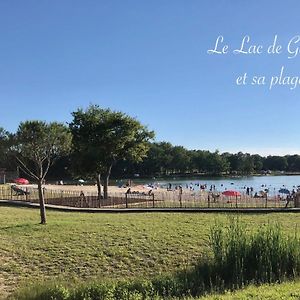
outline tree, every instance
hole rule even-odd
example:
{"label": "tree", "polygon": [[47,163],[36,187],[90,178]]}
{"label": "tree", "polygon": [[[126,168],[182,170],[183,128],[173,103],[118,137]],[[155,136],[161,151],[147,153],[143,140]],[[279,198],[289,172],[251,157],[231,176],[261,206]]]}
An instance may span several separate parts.
{"label": "tree", "polygon": [[209,151],[195,150],[192,155],[192,162],[193,168],[197,170],[200,173],[207,173],[209,168],[208,164],[209,160],[210,153]]}
{"label": "tree", "polygon": [[263,165],[263,157],[259,156],[261,155],[255,154],[253,155],[252,156],[254,167],[255,172],[259,173],[260,172],[262,171]]}
{"label": "tree", "polygon": [[104,198],[107,199],[108,195],[108,183],[112,168],[117,161],[124,160],[130,160],[134,162],[141,161],[146,155],[149,148],[149,141],[154,137],[154,133],[150,131],[137,120],[121,112],[113,111],[109,109],[102,109],[96,105],[91,105],[85,110],[79,109],[72,113],[73,119],[69,126],[73,137],[73,160],[76,173],[87,176],[93,176],[97,178],[98,193],[99,201],[101,198],[101,176],[104,175]]}
{"label": "tree", "polygon": [[254,162],[252,157],[249,153],[245,153],[244,155],[243,153],[242,164],[242,174],[249,174],[253,173],[254,169]]}
{"label": "tree", "polygon": [[220,175],[223,173],[228,172],[229,168],[229,164],[226,158],[219,154],[219,151],[216,150],[215,152],[209,154],[207,158],[207,162],[208,172],[214,175]]}
{"label": "tree", "polygon": [[15,158],[11,151],[12,146],[14,142],[14,138],[13,134],[10,133],[1,127],[0,128],[0,167],[2,167],[6,169],[11,169],[11,170],[16,168],[16,165]]}
{"label": "tree", "polygon": [[184,173],[189,169],[190,165],[190,158],[189,151],[182,146],[174,146],[171,151],[172,159],[171,163],[171,167],[174,173],[176,173],[178,172],[183,174]]}
{"label": "tree", "polygon": [[42,186],[49,169],[57,159],[69,152],[71,144],[71,135],[68,128],[64,125],[56,122],[48,123],[41,121],[28,121],[20,123],[15,137],[16,139],[16,144],[15,148],[16,152],[16,157],[22,171],[38,182],[38,188],[40,207],[41,224],[46,224],[46,217],[44,195]]}
{"label": "tree", "polygon": [[0,161],[4,161],[6,156],[9,145],[10,138],[10,134],[6,130],[1,127],[0,128]]}
{"label": "tree", "polygon": [[158,176],[165,173],[165,166],[166,162],[169,163],[168,161],[168,157],[165,150],[161,145],[161,143],[149,143],[149,149],[147,153],[147,157],[144,158],[142,162],[135,163],[135,172],[133,173],[138,173],[142,175],[151,175]]}
{"label": "tree", "polygon": [[280,171],[284,171],[286,170],[288,166],[288,162],[286,157],[276,156],[268,156],[265,160],[264,164],[264,168],[265,170]]}

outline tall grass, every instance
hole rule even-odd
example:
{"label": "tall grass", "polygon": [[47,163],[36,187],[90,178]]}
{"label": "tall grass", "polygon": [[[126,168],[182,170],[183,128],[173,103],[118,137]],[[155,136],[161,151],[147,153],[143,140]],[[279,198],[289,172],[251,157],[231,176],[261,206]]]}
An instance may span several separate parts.
{"label": "tall grass", "polygon": [[225,228],[219,224],[211,229],[210,241],[213,252],[213,258],[212,262],[215,275],[219,277],[225,284],[239,287],[245,284],[254,283],[269,283],[295,277],[300,274],[300,241],[297,235],[296,231],[291,235],[286,236],[279,224],[268,224],[262,227],[257,232],[249,233],[246,225],[240,222],[239,219],[232,219],[229,226]]}
{"label": "tall grass", "polygon": [[130,281],[126,280],[114,282],[108,282],[104,281],[86,284],[75,287],[69,287],[64,284],[39,285],[19,290],[13,295],[12,299],[25,300],[103,300],[124,299],[131,300],[164,299],[175,297],[180,298],[187,296],[197,296],[211,292],[220,291],[227,289],[235,289],[251,283],[259,284],[264,283],[280,282],[287,279],[295,278],[300,275],[300,241],[296,233],[285,236],[280,225],[268,224],[261,227],[258,231],[254,232],[237,218],[232,218],[227,226],[218,223],[210,229],[209,246],[210,254],[188,270],[180,271],[175,274],[162,276],[151,279],[144,279]]}

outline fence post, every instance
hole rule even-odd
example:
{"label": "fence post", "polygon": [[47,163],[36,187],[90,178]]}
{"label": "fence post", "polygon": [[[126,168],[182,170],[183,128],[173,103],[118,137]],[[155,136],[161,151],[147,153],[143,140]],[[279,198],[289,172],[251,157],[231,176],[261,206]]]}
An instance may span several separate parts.
{"label": "fence post", "polygon": [[154,193],[152,195],[153,209],[155,206],[155,204]]}
{"label": "fence post", "polygon": [[28,201],[28,187],[26,187],[25,200],[27,203]]}
{"label": "fence post", "polygon": [[128,194],[126,192],[125,194],[126,208],[128,208]]}
{"label": "fence post", "polygon": [[296,208],[300,208],[300,193],[299,192],[295,195],[294,200],[294,207]]}
{"label": "fence post", "polygon": [[268,196],[266,192],[265,202],[265,206],[267,209],[267,206]]}
{"label": "fence post", "polygon": [[63,190],[61,190],[61,196],[60,194],[61,201],[61,205],[63,205]]}
{"label": "fence post", "polygon": [[208,193],[208,208],[210,208],[210,195]]}
{"label": "fence post", "polygon": [[238,208],[238,196],[236,196],[236,208]]}
{"label": "fence post", "polygon": [[179,188],[179,196],[180,208],[182,208],[182,191],[183,193],[182,188]]}

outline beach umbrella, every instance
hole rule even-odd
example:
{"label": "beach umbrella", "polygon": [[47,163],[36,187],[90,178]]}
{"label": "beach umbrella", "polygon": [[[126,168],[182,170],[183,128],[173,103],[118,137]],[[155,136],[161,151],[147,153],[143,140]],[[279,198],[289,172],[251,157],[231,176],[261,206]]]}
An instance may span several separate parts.
{"label": "beach umbrella", "polygon": [[232,190],[228,190],[221,193],[226,196],[233,196],[238,197],[236,196],[241,196],[241,193],[237,191]]}
{"label": "beach umbrella", "polygon": [[285,188],[281,188],[279,191],[279,193],[285,194],[289,195],[287,194],[290,194],[290,191],[289,190]]}
{"label": "beach umbrella", "polygon": [[221,193],[223,194],[223,195],[231,197],[235,197],[236,201],[236,209],[238,206],[238,196],[241,196],[241,193],[237,191],[231,190],[227,190]]}
{"label": "beach umbrella", "polygon": [[20,184],[22,185],[23,184],[25,185],[30,183],[29,182],[27,179],[23,178],[17,178],[13,181],[18,184]]}

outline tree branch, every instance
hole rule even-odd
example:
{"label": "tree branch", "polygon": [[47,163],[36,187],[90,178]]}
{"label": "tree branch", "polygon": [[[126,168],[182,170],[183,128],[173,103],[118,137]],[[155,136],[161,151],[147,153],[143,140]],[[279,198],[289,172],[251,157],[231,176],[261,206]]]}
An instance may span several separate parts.
{"label": "tree branch", "polygon": [[43,175],[42,178],[44,180],[46,175],[47,175],[48,172],[51,164],[51,160],[52,159],[48,158],[47,163],[47,165]]}
{"label": "tree branch", "polygon": [[33,178],[38,180],[39,179],[38,176],[37,176],[31,171],[30,170],[25,164],[19,157],[16,157],[17,161],[22,165],[20,166],[23,171],[28,175],[31,177],[33,177]]}

